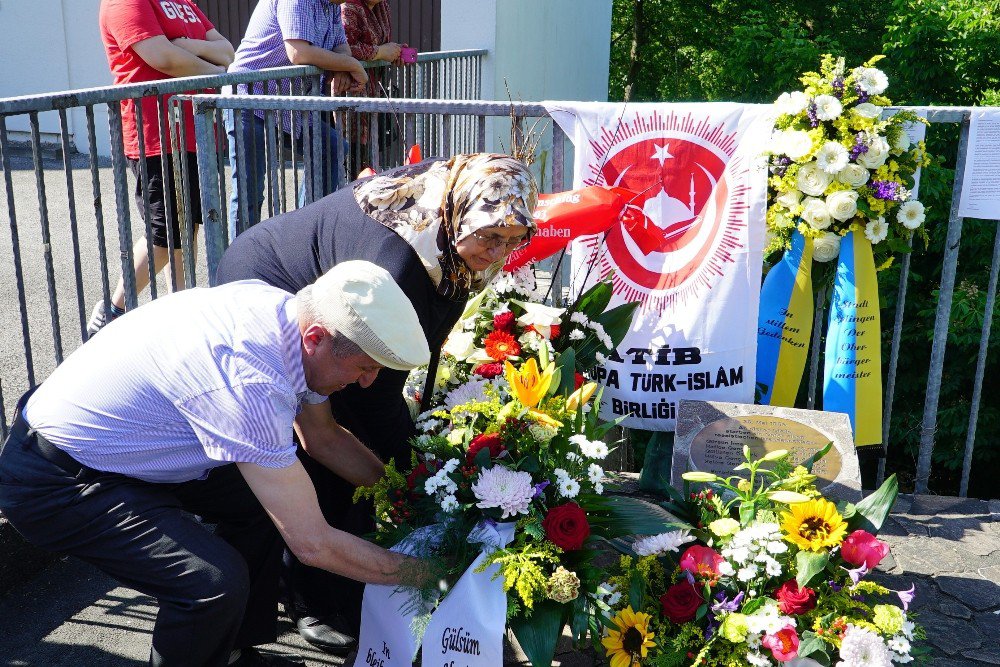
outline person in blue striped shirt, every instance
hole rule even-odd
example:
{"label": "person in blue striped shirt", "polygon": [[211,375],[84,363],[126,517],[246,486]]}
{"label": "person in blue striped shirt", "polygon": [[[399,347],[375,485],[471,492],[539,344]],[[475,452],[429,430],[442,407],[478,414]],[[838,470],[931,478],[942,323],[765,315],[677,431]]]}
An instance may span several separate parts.
{"label": "person in blue striped shirt", "polygon": [[[413,307],[388,272],[366,261],[342,262],[296,295],[254,279],[176,293],[147,304],[109,324],[100,336],[75,351],[40,387],[21,398],[10,434],[0,454],[0,510],[25,538],[41,548],[78,556],[129,586],[158,599],[160,607],[152,637],[151,664],[165,666],[302,664],[290,658],[262,653],[253,647],[275,641],[279,566],[284,542],[303,562],[362,581],[389,584],[420,581],[422,564],[330,527],[322,515],[313,485],[297,457],[293,429],[308,454],[354,484],[371,484],[385,472],[381,460],[333,420],[327,396],[351,384],[370,385],[382,368],[406,370],[429,362],[429,349]],[[189,517],[192,513],[217,526],[213,533]]]}

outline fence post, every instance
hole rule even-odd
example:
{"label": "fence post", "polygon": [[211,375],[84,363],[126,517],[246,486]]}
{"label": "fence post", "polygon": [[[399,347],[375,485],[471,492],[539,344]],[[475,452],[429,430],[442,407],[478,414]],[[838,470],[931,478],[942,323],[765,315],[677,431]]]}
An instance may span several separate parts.
{"label": "fence post", "polygon": [[216,285],[216,270],[226,246],[224,235],[224,219],[216,170],[218,158],[214,122],[214,107],[197,100],[193,106],[194,121],[197,147],[197,154],[207,266],[210,287]]}
{"label": "fence post", "polygon": [[944,361],[956,273],[963,220],[958,214],[968,147],[970,112],[965,111],[962,118],[951,205],[944,255],[932,346],[927,388],[921,430],[921,437],[916,472],[915,493],[922,494],[927,492],[935,440],[937,415]]}

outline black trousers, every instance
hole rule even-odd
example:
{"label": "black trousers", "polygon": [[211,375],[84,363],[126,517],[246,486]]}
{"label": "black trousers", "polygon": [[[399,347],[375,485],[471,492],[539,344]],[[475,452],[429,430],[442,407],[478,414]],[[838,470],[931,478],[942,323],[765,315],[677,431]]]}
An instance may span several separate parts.
{"label": "black trousers", "polygon": [[[150,665],[188,667],[226,665],[231,649],[276,641],[277,586],[282,546],[280,536],[234,464],[215,468],[206,479],[176,484],[149,483],[120,474],[96,471],[81,465],[31,430],[21,416],[22,399],[13,428],[0,454],[0,508],[13,526],[30,542],[47,550],[73,555],[92,564],[129,587],[158,599],[159,611],[153,631]],[[218,525],[213,534],[190,516],[190,512]]]}

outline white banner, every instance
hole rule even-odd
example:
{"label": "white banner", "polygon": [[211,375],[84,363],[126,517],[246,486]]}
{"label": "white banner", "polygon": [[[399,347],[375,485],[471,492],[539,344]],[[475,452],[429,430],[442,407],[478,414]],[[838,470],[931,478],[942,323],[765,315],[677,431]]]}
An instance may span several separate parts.
{"label": "white banner", "polygon": [[[449,667],[492,667],[503,663],[503,641],[507,609],[502,578],[493,579],[499,567],[495,564],[481,573],[475,572],[489,553],[508,544],[514,537],[515,523],[482,524],[469,538],[469,542],[483,544],[481,552],[433,613],[422,638],[416,636],[414,622],[418,616],[430,613],[430,607],[418,610],[411,609],[412,603],[395,586],[367,585],[364,593],[361,630],[355,667],[410,667],[423,640],[422,664]],[[392,550],[411,554],[409,546],[416,539],[427,538],[418,531]],[[421,530],[435,530],[435,525]]]}
{"label": "white banner", "polygon": [[708,104],[631,104],[547,102],[545,107],[576,146],[574,189],[588,185],[620,186],[638,194],[625,215],[607,234],[579,238],[572,246],[572,288],[577,294],[599,280],[611,276],[615,293],[610,307],[637,300],[641,304],[629,332],[618,349],[597,371],[604,389],[600,415],[607,420],[627,415],[624,426],[650,430],[674,430],[679,399],[750,402],[754,399],[757,322],[765,228],[767,170],[763,156],[774,121],[772,105]]}

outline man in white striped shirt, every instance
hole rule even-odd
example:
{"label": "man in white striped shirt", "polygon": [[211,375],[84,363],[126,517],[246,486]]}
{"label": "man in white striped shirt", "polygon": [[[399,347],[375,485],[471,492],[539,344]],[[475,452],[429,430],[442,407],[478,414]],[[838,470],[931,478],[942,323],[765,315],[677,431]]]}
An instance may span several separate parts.
{"label": "man in white striped shirt", "polygon": [[[429,353],[413,307],[388,272],[366,261],[342,263],[295,296],[259,281],[243,281],[209,289],[195,289],[161,298],[120,318],[68,358],[35,392],[22,397],[11,432],[0,454],[0,508],[15,528],[39,547],[78,556],[161,603],[152,639],[151,665],[299,664],[252,648],[276,639],[277,575],[283,541],[307,563],[366,582],[398,583],[420,569],[417,563],[328,526],[319,508],[314,488],[296,456],[293,425],[306,452],[354,484],[372,484],[384,471],[380,460],[333,420],[326,396],[352,383],[371,384],[382,366],[406,370],[428,362]],[[184,513],[194,513],[218,525],[213,535]]]}

